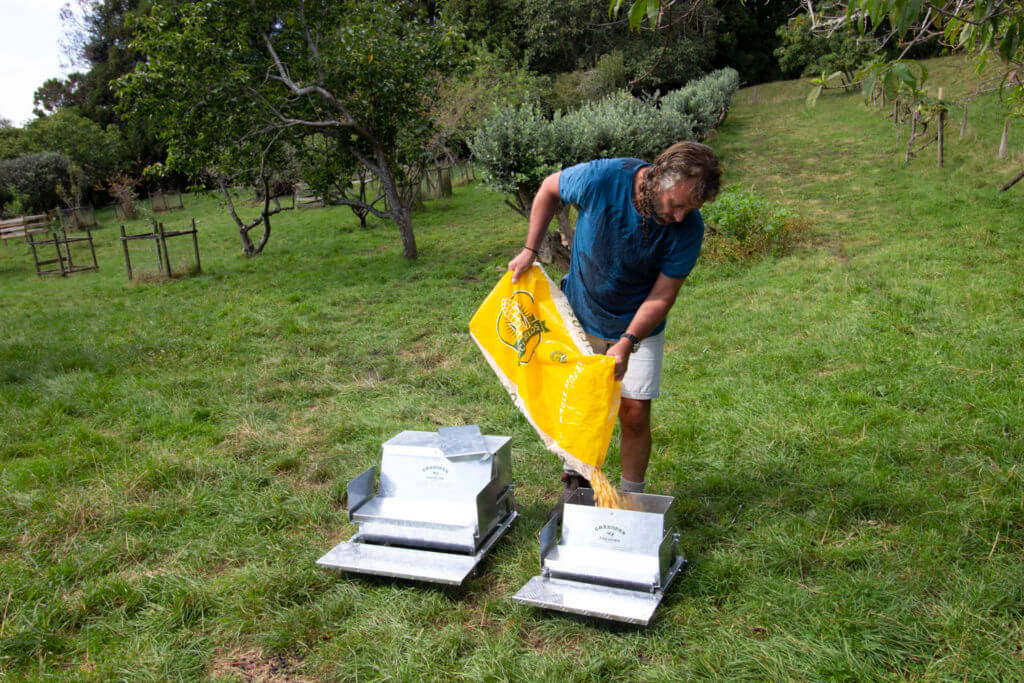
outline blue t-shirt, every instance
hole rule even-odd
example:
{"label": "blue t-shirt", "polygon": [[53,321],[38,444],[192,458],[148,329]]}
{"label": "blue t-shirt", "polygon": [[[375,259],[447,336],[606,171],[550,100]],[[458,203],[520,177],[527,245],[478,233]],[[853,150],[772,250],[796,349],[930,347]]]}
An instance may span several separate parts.
{"label": "blue t-shirt", "polygon": [[[637,310],[650,293],[660,273],[672,278],[685,278],[694,267],[700,251],[704,232],[704,222],[698,210],[690,211],[682,222],[660,225],[652,218],[646,218],[637,211],[632,200],[634,174],[647,163],[638,158],[599,159],[562,170],[559,181],[559,193],[563,201],[576,205],[579,213],[571,252],[570,271],[562,283],[562,287],[583,329],[590,334],[607,339],[618,339],[626,330]],[[650,334],[660,333],[666,324],[663,320]]]}

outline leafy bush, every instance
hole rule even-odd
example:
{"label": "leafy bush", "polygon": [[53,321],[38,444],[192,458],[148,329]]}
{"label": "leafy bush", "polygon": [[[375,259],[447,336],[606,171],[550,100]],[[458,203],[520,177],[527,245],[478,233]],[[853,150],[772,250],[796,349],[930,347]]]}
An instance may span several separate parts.
{"label": "leafy bush", "polygon": [[59,205],[60,193],[70,186],[70,165],[64,156],[50,152],[28,154],[0,162],[0,201],[8,202],[19,196],[22,210],[34,213],[42,213]]}
{"label": "leafy bush", "polygon": [[786,208],[775,205],[762,196],[752,191],[733,186],[724,190],[713,203],[707,205],[700,211],[709,229],[706,248],[712,258],[731,260],[743,258],[775,248],[787,248],[800,228],[795,214]]}
{"label": "leafy bush", "polygon": [[705,139],[723,118],[729,102],[739,83],[738,73],[732,69],[722,69],[657,101],[636,99],[623,89],[564,115],[557,114],[550,120],[533,104],[502,108],[478,129],[470,146],[473,156],[482,168],[484,179],[494,189],[510,195],[517,211],[526,216],[535,193],[546,176],[568,166],[598,158],[629,156],[651,159],[676,141]]}
{"label": "leafy bush", "polygon": [[504,107],[486,121],[476,134],[470,146],[475,159],[481,166],[483,179],[493,188],[511,196],[517,210],[528,212],[533,196],[546,176],[562,168],[570,154],[569,130],[562,122],[562,116],[549,121],[535,105],[527,104],[517,107]]}
{"label": "leafy bush", "polygon": [[731,97],[739,89],[739,73],[733,69],[726,68],[711,73],[704,77],[664,96],[660,103],[663,111],[671,111],[688,117],[694,121],[694,139],[706,139],[724,119]]}
{"label": "leafy bush", "polygon": [[565,129],[563,137],[571,142],[566,165],[595,159],[629,156],[651,159],[676,141],[693,139],[694,127],[692,119],[678,111],[655,108],[651,103],[632,97],[627,91],[619,91],[596,102],[583,106],[560,119],[556,125]]}

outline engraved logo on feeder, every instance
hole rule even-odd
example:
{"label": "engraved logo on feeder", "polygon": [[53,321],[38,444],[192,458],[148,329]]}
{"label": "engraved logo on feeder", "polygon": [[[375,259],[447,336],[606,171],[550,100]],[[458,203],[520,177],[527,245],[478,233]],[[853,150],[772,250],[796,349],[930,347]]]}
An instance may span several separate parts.
{"label": "engraved logo on feeder", "polygon": [[442,465],[429,465],[422,468],[422,472],[426,480],[437,480],[439,481],[448,479],[449,471],[447,468]]}
{"label": "engraved logo on feeder", "polygon": [[594,530],[597,535],[599,540],[611,543],[620,543],[622,539],[626,535],[626,531],[620,527],[609,524],[602,524],[595,527]]}
{"label": "engraved logo on feeder", "polygon": [[519,290],[501,301],[501,309],[496,322],[498,339],[504,344],[514,349],[518,355],[518,364],[526,364],[531,360],[537,347],[541,343],[542,334],[548,331],[546,322],[540,319],[532,312],[534,308],[534,297],[528,292]]}

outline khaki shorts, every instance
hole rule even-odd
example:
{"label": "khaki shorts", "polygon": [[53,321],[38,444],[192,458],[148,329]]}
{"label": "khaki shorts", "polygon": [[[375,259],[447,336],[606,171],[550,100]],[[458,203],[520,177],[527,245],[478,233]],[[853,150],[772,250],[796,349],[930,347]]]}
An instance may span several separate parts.
{"label": "khaki shorts", "polygon": [[[641,340],[629,360],[626,372],[622,382],[622,397],[638,400],[650,400],[658,397],[660,392],[660,382],[666,333],[662,332],[658,334]],[[617,340],[610,341],[587,334],[588,339],[595,353],[604,354]]]}

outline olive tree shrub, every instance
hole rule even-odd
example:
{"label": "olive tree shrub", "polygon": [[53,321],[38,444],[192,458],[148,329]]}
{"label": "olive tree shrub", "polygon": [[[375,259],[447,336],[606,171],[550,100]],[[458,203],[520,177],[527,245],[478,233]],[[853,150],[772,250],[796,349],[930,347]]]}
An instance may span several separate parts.
{"label": "olive tree shrub", "polygon": [[[629,156],[650,159],[675,142],[706,139],[725,118],[731,96],[738,89],[739,77],[735,70],[727,68],[715,72],[659,99],[637,99],[623,89],[565,114],[557,113],[549,119],[533,104],[501,108],[479,128],[470,145],[474,158],[481,168],[484,181],[493,189],[506,194],[506,204],[528,220],[533,198],[545,177],[565,167],[598,158]],[[558,234],[549,234],[541,248],[541,259],[546,262],[566,259],[572,242],[573,232],[568,205],[558,210]]]}

